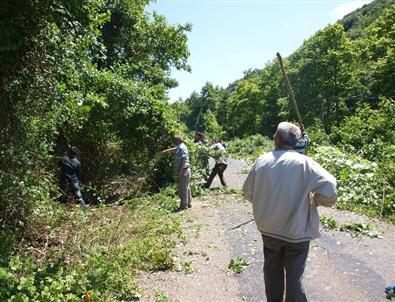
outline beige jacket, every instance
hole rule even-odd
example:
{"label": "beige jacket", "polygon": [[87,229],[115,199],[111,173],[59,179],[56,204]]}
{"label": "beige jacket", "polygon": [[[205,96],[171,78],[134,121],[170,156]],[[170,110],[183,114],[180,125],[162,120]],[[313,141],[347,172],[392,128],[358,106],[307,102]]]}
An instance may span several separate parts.
{"label": "beige jacket", "polygon": [[336,203],[336,180],[331,174],[310,158],[294,151],[276,150],[258,158],[254,164],[243,186],[244,196],[252,202],[255,221],[258,229],[262,234],[291,242],[298,242],[309,241],[319,237],[319,219],[317,205],[330,206]]}

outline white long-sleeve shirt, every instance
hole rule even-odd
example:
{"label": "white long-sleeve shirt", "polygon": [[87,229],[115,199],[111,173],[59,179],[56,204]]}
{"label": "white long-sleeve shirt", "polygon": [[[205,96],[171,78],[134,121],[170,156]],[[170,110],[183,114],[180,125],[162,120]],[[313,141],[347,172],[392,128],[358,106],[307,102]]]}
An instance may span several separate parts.
{"label": "white long-sleeve shirt", "polygon": [[258,229],[262,234],[291,242],[298,242],[309,241],[319,237],[319,219],[317,205],[330,206],[336,202],[336,180],[332,175],[312,159],[291,150],[275,150],[258,158],[254,164],[243,186],[244,196],[252,202],[255,221]]}
{"label": "white long-sleeve shirt", "polygon": [[215,159],[215,163],[218,164],[228,164],[227,160],[225,156],[226,149],[225,148],[221,143],[216,143],[211,146],[210,145],[211,152],[211,156]]}

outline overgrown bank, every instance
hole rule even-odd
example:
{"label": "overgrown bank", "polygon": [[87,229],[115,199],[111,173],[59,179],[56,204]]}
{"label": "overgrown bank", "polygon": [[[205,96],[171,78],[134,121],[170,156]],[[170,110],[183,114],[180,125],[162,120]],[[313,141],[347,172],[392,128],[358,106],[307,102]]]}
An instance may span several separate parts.
{"label": "overgrown bank", "polygon": [[3,0],[0,5],[0,79],[0,235],[1,265],[7,265],[10,256],[16,254],[26,244],[37,241],[38,246],[43,240],[42,235],[48,234],[47,228],[57,227],[65,220],[73,223],[67,212],[56,204],[60,195],[58,162],[65,154],[70,146],[77,146],[82,164],[82,191],[88,203],[101,204],[135,196],[143,192],[155,192],[171,180],[171,159],[157,156],[158,151],[171,143],[171,137],[180,126],[175,114],[167,103],[167,90],[177,84],[169,75],[172,68],[188,70],[187,60],[188,54],[186,32],[191,29],[189,25],[170,25],[163,16],[145,10],[150,0],[135,1],[123,0],[51,0],[23,1]]}
{"label": "overgrown bank", "polygon": [[147,196],[126,201],[121,205],[103,206],[84,212],[77,208],[54,208],[53,222],[43,221],[40,230],[31,241],[20,242],[13,256],[2,261],[0,268],[0,301],[82,301],[130,301],[140,296],[139,288],[136,284],[136,278],[140,270],[153,271],[171,269],[174,265],[172,251],[176,240],[183,239],[179,217],[174,211],[178,205],[174,189],[169,188],[153,196]]}

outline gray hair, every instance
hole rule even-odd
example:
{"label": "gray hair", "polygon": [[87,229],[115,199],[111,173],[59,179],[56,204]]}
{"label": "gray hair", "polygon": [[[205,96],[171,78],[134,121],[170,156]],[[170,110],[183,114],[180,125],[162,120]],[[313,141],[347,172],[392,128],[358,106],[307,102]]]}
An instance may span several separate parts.
{"label": "gray hair", "polygon": [[278,125],[276,133],[278,135],[281,140],[282,145],[285,145],[294,148],[301,137],[301,132],[298,126],[288,122],[282,122],[278,124]]}

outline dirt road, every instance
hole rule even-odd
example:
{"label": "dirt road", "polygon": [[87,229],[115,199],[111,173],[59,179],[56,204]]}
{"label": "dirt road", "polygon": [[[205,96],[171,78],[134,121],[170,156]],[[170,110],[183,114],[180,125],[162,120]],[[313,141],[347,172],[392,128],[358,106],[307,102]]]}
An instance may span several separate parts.
{"label": "dirt road", "polygon": [[[263,263],[262,241],[252,219],[251,206],[238,194],[223,194],[214,190],[208,194],[194,200],[193,208],[181,214],[186,236],[179,243],[174,253],[177,267],[174,271],[147,273],[141,276],[140,285],[142,289],[142,301],[173,301],[190,302],[213,301],[217,302],[246,301],[265,301],[262,267]],[[312,242],[304,282],[309,301],[337,302],[342,301],[385,301],[384,286],[395,283],[395,226],[348,212],[331,209],[321,208],[319,214],[334,218],[339,224],[347,222],[371,222],[376,230],[382,234],[382,239],[366,237],[353,237],[348,233],[335,230],[321,229],[322,237]],[[225,175],[230,187],[240,190],[245,176],[243,172],[244,162],[232,160]],[[229,261],[237,256],[248,262],[248,266],[239,275],[227,268]],[[213,188],[219,185],[218,180],[214,181]]]}

